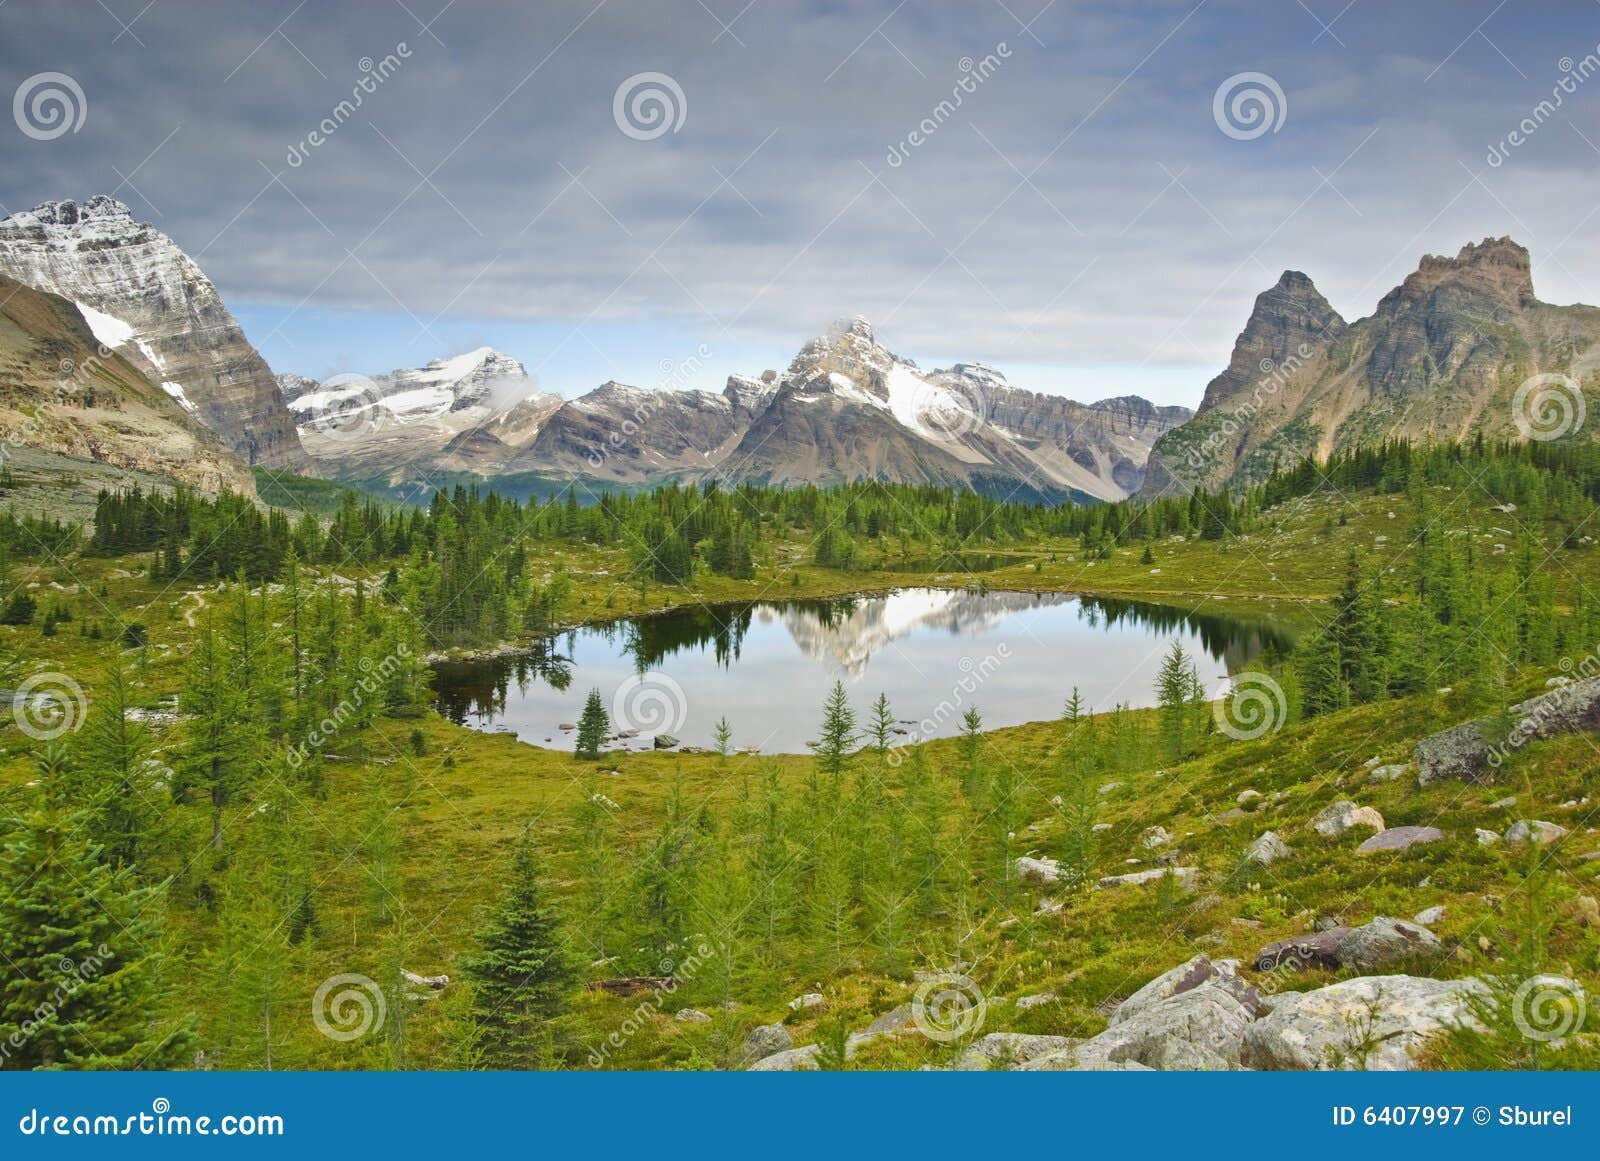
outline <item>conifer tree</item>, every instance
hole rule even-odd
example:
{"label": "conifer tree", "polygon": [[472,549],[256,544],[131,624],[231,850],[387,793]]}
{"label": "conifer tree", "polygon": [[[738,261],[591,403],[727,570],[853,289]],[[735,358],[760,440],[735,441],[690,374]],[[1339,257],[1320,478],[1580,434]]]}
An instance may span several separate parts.
{"label": "conifer tree", "polygon": [[579,720],[574,754],[580,760],[597,760],[610,731],[609,717],[598,689],[592,689],[587,697],[584,709]]}
{"label": "conifer tree", "polygon": [[162,1069],[187,1064],[193,1038],[191,1020],[162,1011],[166,998],[158,977],[162,887],[137,887],[129,868],[111,866],[83,835],[83,817],[71,814],[64,793],[65,752],[54,742],[37,756],[39,798],[0,847],[0,947],[8,966],[0,987],[0,1069]]}
{"label": "conifer tree", "polygon": [[1175,640],[1163,659],[1156,683],[1163,742],[1168,760],[1177,761],[1184,757],[1197,736],[1193,725],[1195,700],[1200,684],[1195,665],[1180,641]]}
{"label": "conifer tree", "polygon": [[547,897],[531,835],[525,831],[512,856],[509,887],[477,938],[478,950],[462,958],[463,973],[473,990],[470,1018],[482,1061],[490,1067],[506,1069],[539,1068],[553,1063],[553,1036],[550,1022],[565,1012],[576,977],[553,906]]}
{"label": "conifer tree", "polygon": [[811,745],[817,756],[817,765],[821,772],[836,777],[842,774],[859,737],[855,715],[842,682],[836,680],[824,704],[824,715],[818,738]]}

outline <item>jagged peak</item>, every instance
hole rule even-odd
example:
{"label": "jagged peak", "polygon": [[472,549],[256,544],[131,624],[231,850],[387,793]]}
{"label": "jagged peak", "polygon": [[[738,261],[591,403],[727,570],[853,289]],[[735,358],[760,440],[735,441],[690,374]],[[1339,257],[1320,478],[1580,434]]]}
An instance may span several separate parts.
{"label": "jagged peak", "polygon": [[875,342],[873,326],[864,316],[858,315],[837,317],[830,325],[827,334],[828,339],[837,340],[851,334],[871,343]]}
{"label": "jagged peak", "polygon": [[[127,205],[107,195],[98,194],[81,203],[72,200],[46,201],[25,212],[28,216],[43,224],[70,226],[86,220],[99,220],[122,219],[133,222],[132,212]],[[24,214],[12,214],[11,218],[18,218]]]}

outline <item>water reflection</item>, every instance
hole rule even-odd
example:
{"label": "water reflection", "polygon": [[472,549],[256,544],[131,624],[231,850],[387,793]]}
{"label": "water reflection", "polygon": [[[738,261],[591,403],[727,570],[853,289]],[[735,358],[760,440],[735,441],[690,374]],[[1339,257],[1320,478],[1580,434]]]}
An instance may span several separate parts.
{"label": "water reflection", "polygon": [[737,742],[771,751],[801,751],[815,724],[817,707],[834,679],[845,681],[860,711],[880,692],[888,693],[899,717],[920,717],[951,692],[952,683],[978,659],[1000,651],[1005,658],[973,696],[991,726],[1053,717],[1074,684],[1094,709],[1121,703],[1148,704],[1160,655],[1174,638],[1183,640],[1211,684],[1267,652],[1287,652],[1290,636],[1268,619],[1249,620],[1134,601],[1061,594],[908,589],[838,600],[774,601],[681,610],[576,631],[548,640],[524,656],[437,666],[439,712],[462,724],[511,730],[538,745],[571,746],[571,733],[559,728],[576,720],[590,687],[607,697],[629,673],[660,672],[683,688],[689,715],[672,732],[687,744],[709,745],[713,723],[724,714],[734,724]]}

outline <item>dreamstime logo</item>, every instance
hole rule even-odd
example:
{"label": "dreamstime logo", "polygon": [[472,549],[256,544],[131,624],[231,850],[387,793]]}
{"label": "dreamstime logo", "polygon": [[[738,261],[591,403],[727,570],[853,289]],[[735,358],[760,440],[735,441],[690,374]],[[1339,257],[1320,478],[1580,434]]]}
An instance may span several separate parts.
{"label": "dreamstime logo", "polygon": [[958,974],[942,974],[925,981],[918,989],[913,999],[912,1014],[914,1025],[929,1039],[947,1043],[970,1035],[981,1029],[986,1018],[987,1002],[984,993],[969,976]]}
{"label": "dreamstime logo", "polygon": [[914,418],[940,437],[949,440],[958,440],[974,434],[984,426],[986,407],[962,395],[941,388],[925,380],[920,380],[912,398],[912,413]]}
{"label": "dreamstime logo", "polygon": [[1541,442],[1555,440],[1582,429],[1586,416],[1586,401],[1579,383],[1572,377],[1557,373],[1535,374],[1523,382],[1514,394],[1512,402],[1513,419],[1519,431],[1525,438]]}
{"label": "dreamstime logo", "polygon": [[617,126],[625,136],[638,141],[654,140],[670,132],[675,133],[683,126],[687,113],[687,102],[683,89],[673,77],[661,72],[641,72],[626,78],[615,90],[613,101],[613,117]]}
{"label": "dreamstime logo", "polygon": [[673,733],[682,728],[687,718],[688,708],[686,695],[679,683],[661,672],[629,676],[618,686],[613,696],[611,716],[613,726],[652,734]]}
{"label": "dreamstime logo", "polygon": [[971,56],[964,56],[956,63],[960,74],[948,98],[941,99],[913,130],[888,150],[886,160],[891,167],[898,168],[909,158],[911,151],[930,139],[963,105],[964,97],[974,94],[981,84],[997,72],[1003,60],[1009,59],[1011,51],[1005,42],[999,42],[993,51],[976,61]]}
{"label": "dreamstime logo", "polygon": [[1587,998],[1582,986],[1576,981],[1565,977],[1545,974],[1532,976],[1522,982],[1513,995],[1513,1019],[1520,1032],[1528,1039],[1543,1042],[1557,1041],[1582,1028],[1587,1015]]}
{"label": "dreamstime logo", "polygon": [[1214,696],[1214,717],[1220,731],[1235,740],[1250,741],[1281,729],[1287,719],[1287,699],[1280,685],[1267,674],[1251,671],[1227,680]]}
{"label": "dreamstime logo", "polygon": [[327,978],[317,988],[312,1001],[312,1020],[318,1031],[328,1039],[341,1042],[353,1041],[382,1028],[386,1018],[386,1001],[381,987],[370,977],[355,973],[340,973]]}
{"label": "dreamstime logo", "polygon": [[32,675],[23,681],[13,693],[12,716],[19,729],[28,736],[40,741],[50,741],[81,728],[87,707],[87,699],[81,686],[69,676],[52,671]]}
{"label": "dreamstime logo", "polygon": [[363,56],[357,63],[361,75],[352,86],[350,97],[339,101],[329,112],[304,138],[289,147],[286,156],[287,164],[294,169],[303,165],[313,151],[332,137],[364,105],[366,97],[373,95],[382,84],[395,75],[412,54],[407,42],[399,42],[393,51],[376,61],[371,56]]}
{"label": "dreamstime logo", "polygon": [[622,448],[649,424],[662,400],[672,398],[671,393],[688,385],[701,373],[712,353],[711,348],[705,344],[700,344],[693,355],[680,360],[662,359],[657,366],[661,376],[657,390],[645,393],[625,415],[619,427],[609,433],[604,444],[589,451],[586,458],[592,468],[600,468],[611,453]]}
{"label": "dreamstime logo", "polygon": [[961,657],[957,666],[962,675],[953,685],[949,697],[942,699],[932,712],[916,723],[916,727],[890,749],[886,761],[892,767],[898,767],[902,763],[907,747],[936,735],[943,726],[956,718],[971,697],[1011,656],[1009,643],[1003,641],[997,644],[995,651],[976,662],[969,656]]}
{"label": "dreamstime logo", "polygon": [[29,138],[39,141],[49,141],[80,130],[87,118],[87,100],[83,90],[74,78],[62,72],[47,71],[35,74],[25,79],[14,92],[13,115],[18,128]]}
{"label": "dreamstime logo", "polygon": [[1253,140],[1269,132],[1276,133],[1282,126],[1287,116],[1287,100],[1281,87],[1272,76],[1259,72],[1241,72],[1227,78],[1215,91],[1212,110],[1215,123],[1225,135],[1235,140]]}
{"label": "dreamstime logo", "polygon": [[392,413],[382,405],[382,393],[371,378],[355,373],[344,373],[333,376],[323,383],[315,395],[307,425],[318,433],[331,439],[343,439],[375,432],[384,427]]}

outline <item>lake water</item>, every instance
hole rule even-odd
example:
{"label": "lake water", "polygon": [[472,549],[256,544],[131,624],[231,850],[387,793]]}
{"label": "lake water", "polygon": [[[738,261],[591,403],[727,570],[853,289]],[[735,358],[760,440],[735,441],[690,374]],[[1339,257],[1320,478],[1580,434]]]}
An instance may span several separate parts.
{"label": "lake water", "polygon": [[733,745],[769,752],[804,752],[821,717],[821,706],[834,681],[842,680],[861,719],[880,692],[887,695],[908,739],[957,734],[964,710],[976,704],[989,728],[1057,717],[1074,685],[1092,710],[1149,705],[1162,656],[1175,638],[1192,654],[1209,692],[1268,647],[1288,648],[1288,637],[1266,620],[1248,622],[1149,604],[1065,595],[910,588],[882,595],[823,601],[775,601],[670,612],[566,633],[524,657],[438,665],[435,682],[440,713],[465,726],[510,732],[535,745],[572,749],[576,723],[590,689],[600,690],[625,748],[649,749],[656,733],[670,733],[684,745],[711,746],[715,722],[724,716],[733,728]]}

